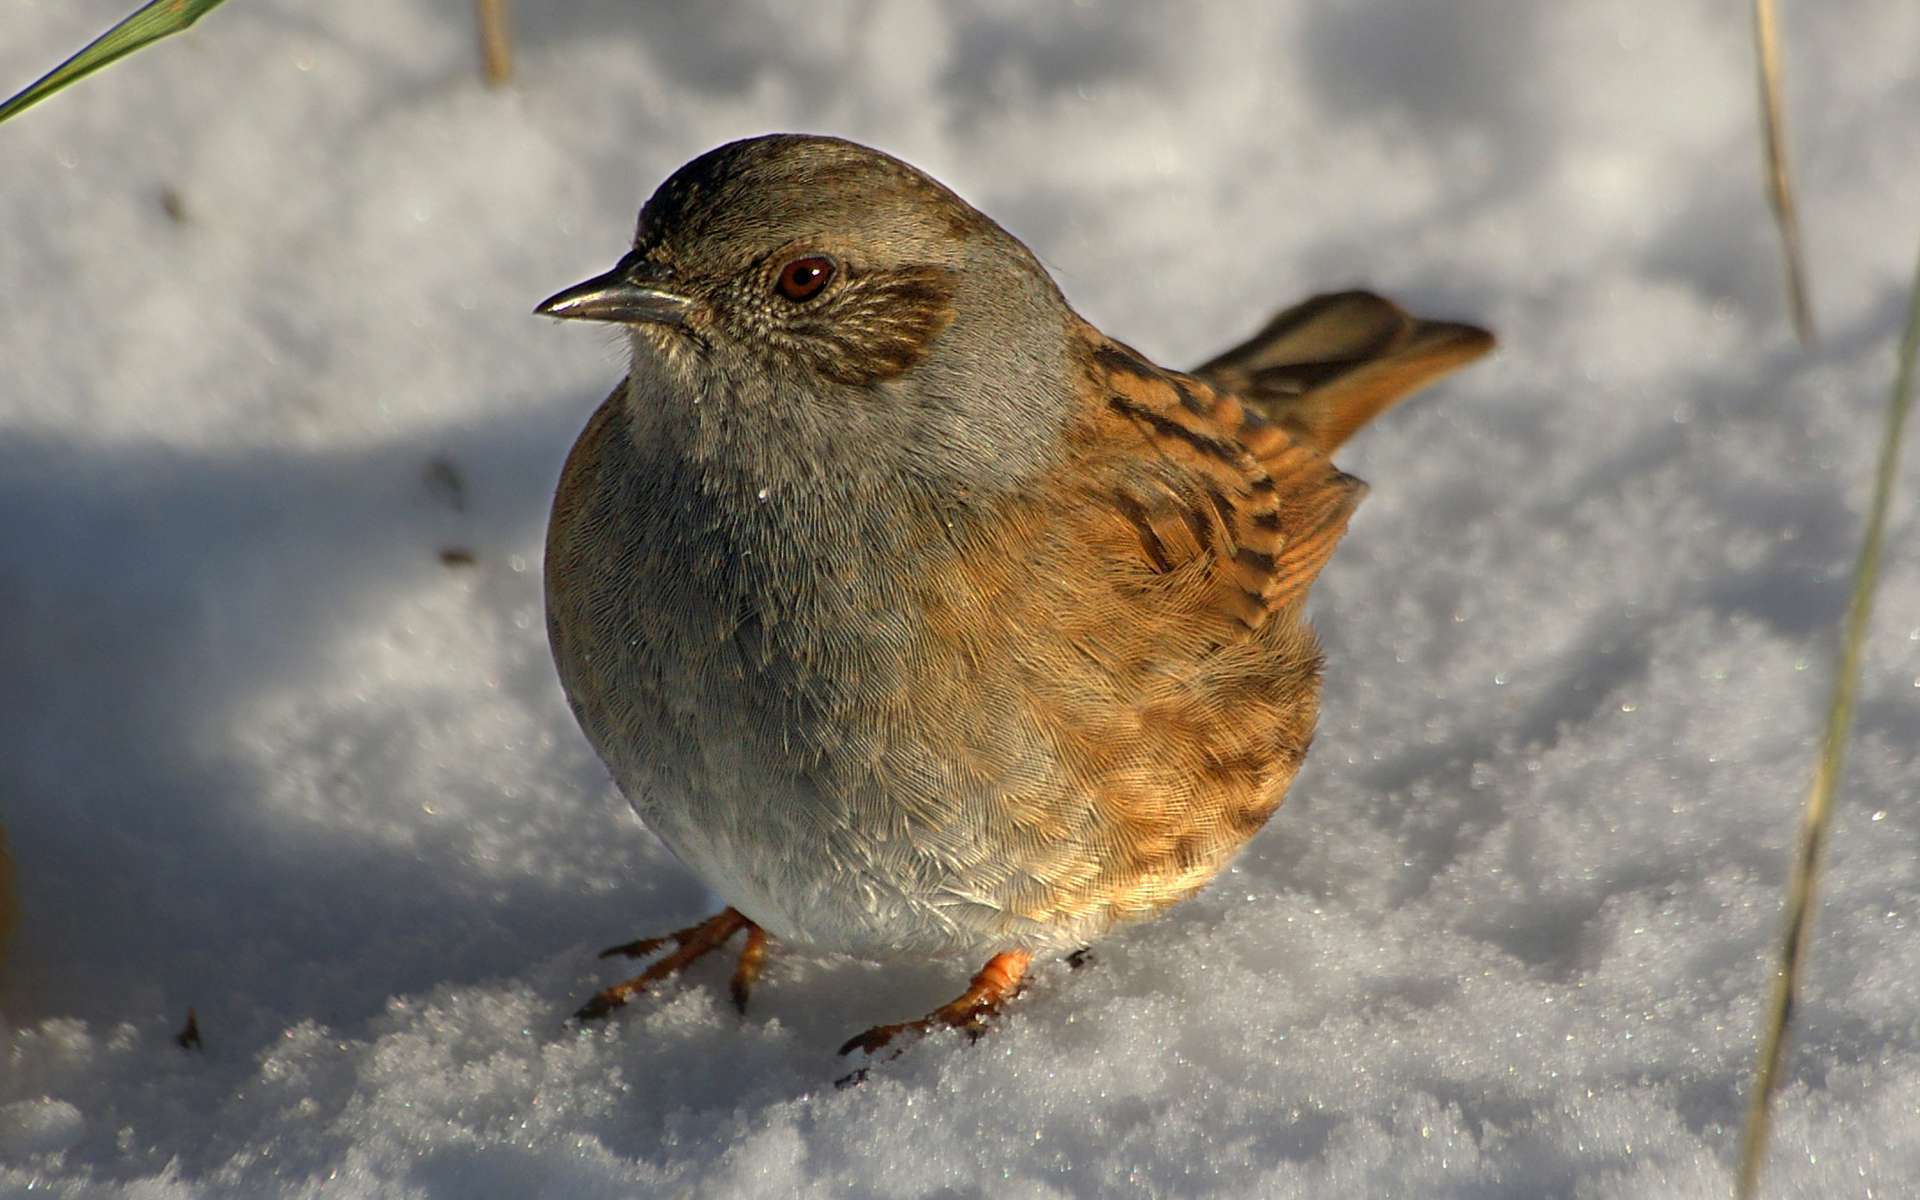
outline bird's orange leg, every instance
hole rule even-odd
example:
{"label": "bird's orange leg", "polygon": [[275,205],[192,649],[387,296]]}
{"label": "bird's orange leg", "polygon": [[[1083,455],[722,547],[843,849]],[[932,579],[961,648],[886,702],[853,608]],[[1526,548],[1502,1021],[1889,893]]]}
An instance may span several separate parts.
{"label": "bird's orange leg", "polygon": [[974,976],[968,989],[959,997],[918,1020],[874,1027],[846,1042],[838,1052],[844,1055],[860,1049],[871,1055],[902,1033],[923,1033],[937,1026],[964,1029],[976,1035],[983,1030],[987,1020],[998,1013],[1003,1004],[1020,990],[1025,973],[1033,958],[1030,951],[1016,950],[997,954]]}
{"label": "bird's orange leg", "polygon": [[749,931],[748,941],[734,977],[733,990],[735,1001],[744,1011],[745,993],[758,973],[765,951],[766,934],[756,925],[731,907],[702,922],[660,937],[647,938],[609,948],[600,954],[601,959],[621,955],[639,959],[671,943],[675,947],[636,976],[602,990],[576,1012],[576,1019],[587,1020],[605,1016],[657,982],[674,975],[698,959],[715,950],[744,928]]}
{"label": "bird's orange leg", "polygon": [[736,965],[730,984],[730,991],[736,1007],[743,1016],[746,1012],[750,991],[759,978],[764,961],[768,936],[760,926],[747,922],[747,939]]}

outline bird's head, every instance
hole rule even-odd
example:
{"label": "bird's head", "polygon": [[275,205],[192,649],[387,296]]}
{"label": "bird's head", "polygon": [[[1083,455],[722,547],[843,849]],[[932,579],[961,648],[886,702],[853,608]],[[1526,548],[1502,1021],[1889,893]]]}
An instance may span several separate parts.
{"label": "bird's head", "polygon": [[611,270],[550,297],[535,310],[549,316],[622,323],[634,333],[634,379],[654,381],[666,404],[679,394],[741,410],[784,407],[787,416],[849,422],[884,442],[932,439],[932,453],[958,441],[970,460],[988,452],[990,442],[1018,458],[1022,426],[1051,425],[1064,408],[1071,313],[1050,277],[1024,245],[931,177],[894,158],[851,142],[825,137],[772,135],[726,144],[686,164],[661,185],[641,211],[633,247]]}

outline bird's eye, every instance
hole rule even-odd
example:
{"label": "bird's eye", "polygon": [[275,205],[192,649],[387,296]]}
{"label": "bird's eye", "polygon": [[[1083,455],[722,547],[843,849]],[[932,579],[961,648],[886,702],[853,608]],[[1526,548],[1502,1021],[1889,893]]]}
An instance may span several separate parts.
{"label": "bird's eye", "polygon": [[835,267],[832,260],[823,256],[806,256],[788,262],[780,271],[776,281],[776,289],[781,296],[790,301],[797,302],[808,300],[821,292],[833,277]]}

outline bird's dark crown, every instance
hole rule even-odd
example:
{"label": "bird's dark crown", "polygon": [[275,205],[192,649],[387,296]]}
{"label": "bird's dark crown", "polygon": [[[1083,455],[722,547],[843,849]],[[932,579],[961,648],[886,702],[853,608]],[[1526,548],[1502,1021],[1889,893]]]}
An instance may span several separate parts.
{"label": "bird's dark crown", "polygon": [[990,231],[1006,236],[984,215],[925,173],[882,152],[842,139],[815,135],[773,134],[727,143],[692,160],[663,182],[642,209],[635,241],[638,248],[744,245],[760,241],[770,232],[858,233],[867,241],[963,240]]}

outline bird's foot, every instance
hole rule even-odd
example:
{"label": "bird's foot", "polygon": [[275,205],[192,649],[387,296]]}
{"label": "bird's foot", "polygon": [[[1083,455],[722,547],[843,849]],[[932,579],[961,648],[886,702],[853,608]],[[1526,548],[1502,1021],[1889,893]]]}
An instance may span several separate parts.
{"label": "bird's foot", "polygon": [[1017,950],[997,954],[974,976],[969,987],[961,996],[917,1020],[877,1026],[849,1039],[838,1051],[844,1056],[858,1049],[872,1056],[903,1033],[921,1034],[940,1026],[964,1030],[976,1038],[983,1032],[987,1023],[1022,986],[1024,975],[1032,959],[1032,952]]}
{"label": "bird's foot", "polygon": [[748,935],[731,982],[731,993],[736,1006],[744,1013],[749,993],[764,961],[767,936],[761,928],[731,907],[704,921],[661,937],[646,938],[608,948],[598,956],[604,958],[619,956],[642,958],[670,944],[674,947],[639,974],[600,991],[574,1014],[577,1019],[590,1020],[606,1016],[652,985],[675,974],[722,945],[743,928]]}

